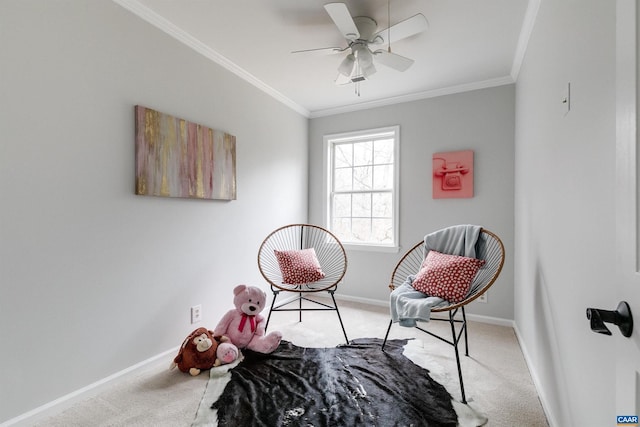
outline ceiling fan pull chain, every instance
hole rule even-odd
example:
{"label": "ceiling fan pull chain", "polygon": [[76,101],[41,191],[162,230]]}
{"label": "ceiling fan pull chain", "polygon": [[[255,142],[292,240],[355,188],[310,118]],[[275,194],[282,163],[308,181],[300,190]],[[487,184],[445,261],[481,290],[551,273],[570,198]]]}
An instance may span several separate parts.
{"label": "ceiling fan pull chain", "polygon": [[387,36],[388,40],[388,52],[391,53],[391,39],[390,37],[391,33],[390,14],[390,0],[388,0],[388,26],[387,24],[388,32]]}
{"label": "ceiling fan pull chain", "polygon": [[[359,76],[362,74],[362,70],[361,69],[359,55],[356,62],[356,75]],[[356,93],[359,98],[360,96],[360,81],[357,81],[355,85],[356,87]]]}

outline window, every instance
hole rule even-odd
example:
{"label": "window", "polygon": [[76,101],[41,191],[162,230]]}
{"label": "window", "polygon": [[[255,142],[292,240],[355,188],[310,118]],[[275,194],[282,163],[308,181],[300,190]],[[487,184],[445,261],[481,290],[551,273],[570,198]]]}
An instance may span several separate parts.
{"label": "window", "polygon": [[326,163],[326,190],[325,207],[327,228],[345,245],[356,245],[361,247],[397,250],[398,230],[398,197],[397,192],[398,186],[399,126],[324,136]]}

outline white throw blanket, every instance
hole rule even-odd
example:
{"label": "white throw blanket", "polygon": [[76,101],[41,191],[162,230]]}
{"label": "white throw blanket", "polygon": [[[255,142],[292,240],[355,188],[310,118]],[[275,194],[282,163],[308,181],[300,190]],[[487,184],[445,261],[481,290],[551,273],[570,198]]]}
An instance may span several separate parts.
{"label": "white throw blanket", "polygon": [[476,225],[458,225],[439,230],[425,236],[425,257],[429,250],[434,250],[445,254],[458,255],[472,258],[476,258],[476,247],[482,228]]}
{"label": "white throw blanket", "polygon": [[[429,321],[432,308],[441,305],[449,304],[444,299],[427,295],[414,289],[412,285],[415,276],[409,275],[403,284],[392,291],[390,298],[390,310],[393,323],[398,321],[401,326],[412,327],[416,326],[416,321]],[[426,256],[431,249],[443,253],[476,258],[476,244],[480,235],[482,228],[476,225],[458,225],[439,230],[425,236],[425,242],[423,255]]]}

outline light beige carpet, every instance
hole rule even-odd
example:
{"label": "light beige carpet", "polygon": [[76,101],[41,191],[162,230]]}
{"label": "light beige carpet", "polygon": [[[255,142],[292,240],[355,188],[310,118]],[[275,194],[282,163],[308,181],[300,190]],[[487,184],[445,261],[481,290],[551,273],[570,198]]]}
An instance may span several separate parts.
{"label": "light beige carpet", "polygon": [[[195,377],[168,369],[173,354],[149,367],[134,378],[119,382],[109,387],[100,394],[75,405],[61,413],[47,418],[36,424],[24,424],[50,427],[97,426],[192,426],[209,378],[207,372]],[[548,425],[513,329],[508,327],[469,322],[470,357],[463,357],[462,363],[466,394],[470,406],[488,417],[487,426],[521,427],[544,427]],[[296,313],[274,313],[268,330],[280,330],[287,340],[304,347],[332,347],[345,342],[335,312],[303,312],[303,323],[298,322]],[[403,328],[394,323],[389,338],[416,338],[415,345],[428,351],[433,377],[447,387],[454,398],[460,399],[454,353],[451,346],[412,328]],[[389,321],[388,308],[344,302],[338,302],[349,339],[360,338],[383,338]],[[445,334],[450,333],[448,322],[432,322],[427,325],[429,329]]]}

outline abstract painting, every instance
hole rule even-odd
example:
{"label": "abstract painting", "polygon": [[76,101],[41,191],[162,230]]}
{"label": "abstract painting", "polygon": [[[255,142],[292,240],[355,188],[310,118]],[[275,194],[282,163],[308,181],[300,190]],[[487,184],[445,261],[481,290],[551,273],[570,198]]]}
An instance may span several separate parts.
{"label": "abstract painting", "polygon": [[433,165],[432,194],[434,199],[443,198],[471,198],[474,194],[474,165],[473,167],[474,153],[471,149],[463,151],[434,153],[432,161]]}
{"label": "abstract painting", "polygon": [[136,179],[136,194],[154,196],[186,198],[236,200],[236,141],[233,135],[141,106],[135,106]]}

